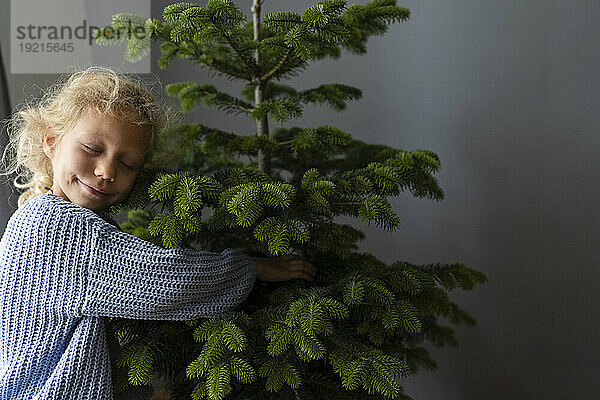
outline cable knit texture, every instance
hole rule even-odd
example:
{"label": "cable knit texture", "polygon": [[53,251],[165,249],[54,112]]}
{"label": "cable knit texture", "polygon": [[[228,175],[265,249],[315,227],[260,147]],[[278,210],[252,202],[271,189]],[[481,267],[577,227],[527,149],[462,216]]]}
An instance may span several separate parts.
{"label": "cable knit texture", "polygon": [[235,249],[227,249],[220,253],[181,248],[166,249],[119,230],[88,208],[77,205],[51,193],[44,193],[24,203],[10,218],[0,243],[0,399],[5,400],[56,400],[113,399],[109,353],[103,317],[115,317],[150,320],[184,320],[215,316],[237,305],[247,298],[256,278],[256,265],[250,257]]}

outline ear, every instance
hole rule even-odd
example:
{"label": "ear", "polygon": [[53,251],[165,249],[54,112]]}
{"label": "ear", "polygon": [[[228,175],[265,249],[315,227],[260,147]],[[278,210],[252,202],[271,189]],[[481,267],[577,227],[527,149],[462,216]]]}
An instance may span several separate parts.
{"label": "ear", "polygon": [[44,152],[48,158],[52,158],[54,156],[54,152],[57,144],[57,137],[51,126],[48,126],[44,132],[43,144],[43,148]]}

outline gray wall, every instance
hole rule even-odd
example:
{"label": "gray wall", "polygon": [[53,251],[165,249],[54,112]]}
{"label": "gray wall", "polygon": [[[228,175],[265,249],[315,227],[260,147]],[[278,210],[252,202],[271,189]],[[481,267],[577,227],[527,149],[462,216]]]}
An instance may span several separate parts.
{"label": "gray wall", "polygon": [[[461,347],[444,349],[428,347],[441,368],[436,372],[422,372],[403,381],[406,392],[417,400],[514,399],[596,399],[600,393],[600,349],[598,342],[600,323],[593,318],[600,302],[596,294],[600,275],[596,266],[600,256],[593,243],[600,217],[597,208],[600,192],[594,179],[598,166],[600,117],[596,109],[600,104],[599,70],[600,4],[596,1],[525,0],[521,1],[461,0],[457,1],[406,0],[398,3],[412,10],[410,22],[393,25],[386,36],[370,38],[367,56],[344,55],[340,60],[314,63],[300,78],[289,82],[298,88],[309,88],[324,83],[345,83],[362,88],[364,97],[341,113],[310,106],[294,125],[312,127],[328,124],[348,131],[357,139],[410,150],[424,147],[438,153],[444,166],[437,176],[447,196],[440,204],[406,194],[390,200],[403,222],[399,232],[384,233],[349,218],[340,220],[361,228],[367,235],[360,248],[378,255],[385,262],[404,260],[414,263],[461,262],[487,273],[490,282],[470,292],[455,291],[450,298],[479,320],[476,328],[455,328]],[[153,52],[154,70],[164,83],[186,80],[218,82],[219,87],[235,94],[240,84],[216,78],[181,59],[165,72],[155,67],[158,49]],[[187,120],[250,135],[254,125],[242,117],[236,118],[205,108],[190,113]],[[56,76],[10,75],[10,87],[13,104],[29,92],[52,81]],[[305,9],[298,1],[265,1],[265,11]],[[2,50],[8,54],[8,13],[2,13]],[[172,2],[153,2],[153,16],[158,17],[163,6]],[[251,1],[238,2],[248,11]],[[5,220],[12,211],[3,210]]]}

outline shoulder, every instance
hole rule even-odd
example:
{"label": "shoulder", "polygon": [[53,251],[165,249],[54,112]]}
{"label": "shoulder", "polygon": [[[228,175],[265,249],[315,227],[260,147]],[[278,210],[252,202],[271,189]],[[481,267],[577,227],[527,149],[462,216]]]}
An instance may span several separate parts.
{"label": "shoulder", "polygon": [[37,215],[49,213],[56,214],[61,214],[86,217],[92,217],[96,214],[91,210],[68,201],[59,196],[49,193],[43,193],[23,203],[21,207],[16,211],[21,211],[21,213],[29,215]]}
{"label": "shoulder", "polygon": [[112,225],[90,209],[81,206],[64,199],[59,196],[49,193],[43,193],[25,202],[17,210],[14,215],[19,214],[18,219],[23,223],[29,222],[39,227],[47,225],[51,225],[56,228],[71,221],[76,220],[86,222],[90,225],[103,228],[112,227]]}

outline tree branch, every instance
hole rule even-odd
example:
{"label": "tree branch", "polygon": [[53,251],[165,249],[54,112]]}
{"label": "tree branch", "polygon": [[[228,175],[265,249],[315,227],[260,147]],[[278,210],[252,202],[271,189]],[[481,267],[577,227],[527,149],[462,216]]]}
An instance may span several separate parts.
{"label": "tree branch", "polygon": [[[225,75],[230,75],[244,80],[248,80],[249,77],[244,75],[234,74],[230,72],[232,71],[225,71],[221,69],[217,68],[213,65],[210,65],[210,69],[211,68]],[[181,47],[178,43],[171,40],[170,37],[165,37],[164,35],[160,37],[165,41],[170,43],[175,46],[180,53],[181,53],[182,48]],[[198,63],[200,63],[199,56],[197,52],[196,51],[194,55],[188,55],[186,58],[190,59]]]}
{"label": "tree branch", "polygon": [[291,53],[291,48],[288,48],[284,56],[280,62],[270,71],[259,79],[262,81],[265,81],[269,79],[277,70],[279,70],[288,58],[290,53]]}
{"label": "tree branch", "polygon": [[231,48],[239,59],[250,68],[257,72],[258,68],[258,65],[246,59],[232,42],[230,38],[218,25],[211,21],[211,22],[217,29],[221,35],[226,41]]}

